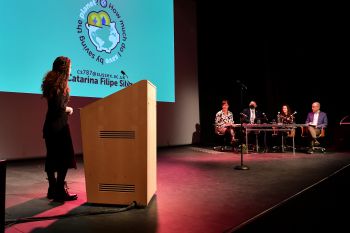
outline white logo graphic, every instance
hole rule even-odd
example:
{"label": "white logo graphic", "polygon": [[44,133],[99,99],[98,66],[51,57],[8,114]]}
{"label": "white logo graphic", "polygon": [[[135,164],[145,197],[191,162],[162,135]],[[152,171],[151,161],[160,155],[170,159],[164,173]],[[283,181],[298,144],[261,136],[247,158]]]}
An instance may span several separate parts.
{"label": "white logo graphic", "polygon": [[117,30],[115,22],[111,22],[109,15],[105,11],[95,12],[93,11],[89,13],[88,18],[86,25],[85,25],[88,30],[89,37],[91,41],[96,48],[98,52],[105,51],[106,53],[110,53],[117,46],[120,41],[120,36]]}

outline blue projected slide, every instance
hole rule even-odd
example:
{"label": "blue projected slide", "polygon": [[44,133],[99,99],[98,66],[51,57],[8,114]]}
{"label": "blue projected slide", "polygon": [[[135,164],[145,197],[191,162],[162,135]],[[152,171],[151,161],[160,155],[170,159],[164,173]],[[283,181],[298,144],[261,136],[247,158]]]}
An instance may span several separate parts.
{"label": "blue projected slide", "polygon": [[0,91],[7,92],[30,93],[41,93],[40,87],[43,77],[52,67],[52,63],[57,56],[66,56],[72,59],[72,71],[69,83],[72,96],[95,97],[104,97],[146,78],[157,87],[157,101],[175,102],[174,56],[173,0],[66,0],[18,0],[10,1],[0,0],[3,21],[0,38]]}

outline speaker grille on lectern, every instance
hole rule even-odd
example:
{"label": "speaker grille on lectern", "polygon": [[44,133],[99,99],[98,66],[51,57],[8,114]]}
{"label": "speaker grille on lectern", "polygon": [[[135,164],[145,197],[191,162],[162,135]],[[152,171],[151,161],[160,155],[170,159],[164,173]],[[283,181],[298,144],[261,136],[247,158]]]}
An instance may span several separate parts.
{"label": "speaker grille on lectern", "polygon": [[131,139],[135,139],[135,131],[100,131],[100,138],[120,138]]}
{"label": "speaker grille on lectern", "polygon": [[112,192],[135,192],[135,185],[119,184],[99,184],[99,191]]}

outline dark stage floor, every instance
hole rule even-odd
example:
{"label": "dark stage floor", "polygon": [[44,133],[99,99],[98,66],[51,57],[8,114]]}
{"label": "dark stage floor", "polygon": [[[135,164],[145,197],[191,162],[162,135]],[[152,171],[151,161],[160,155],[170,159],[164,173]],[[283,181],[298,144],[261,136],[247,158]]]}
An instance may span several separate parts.
{"label": "dark stage floor", "polygon": [[[314,232],[329,228],[339,232],[340,227],[347,227],[347,219],[338,211],[342,210],[349,211],[350,196],[348,189],[350,182],[349,167],[350,153],[329,152],[324,154],[284,153],[253,153],[244,155],[244,163],[250,170],[237,170],[233,168],[241,164],[240,153],[219,152],[206,148],[187,146],[184,147],[158,149],[157,174],[157,192],[147,208],[136,208],[122,212],[100,214],[104,211],[113,211],[124,210],[120,207],[89,205],[86,200],[83,161],[79,162],[77,170],[70,170],[67,179],[71,192],[78,193],[78,200],[60,204],[46,200],[47,184],[43,167],[43,160],[19,161],[9,161],[7,168],[6,195],[6,221],[28,217],[43,217],[66,214],[72,214],[72,216],[64,218],[15,224],[6,228],[6,233],[38,232],[87,232],[125,232],[160,232],[165,233],[194,232]],[[343,231],[350,232],[350,227]]]}

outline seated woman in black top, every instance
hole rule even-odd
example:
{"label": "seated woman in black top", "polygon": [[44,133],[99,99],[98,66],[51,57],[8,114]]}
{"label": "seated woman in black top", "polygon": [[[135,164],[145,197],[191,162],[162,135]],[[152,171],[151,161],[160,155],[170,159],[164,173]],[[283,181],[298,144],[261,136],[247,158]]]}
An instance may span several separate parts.
{"label": "seated woman in black top", "polygon": [[[295,123],[295,119],[294,114],[297,112],[292,113],[291,109],[290,109],[289,105],[285,104],[282,106],[281,112],[278,113],[277,118],[277,122],[280,124],[291,124]],[[284,147],[283,149],[287,148],[289,146],[286,146],[286,138],[288,137],[290,138],[295,136],[295,130],[294,128],[289,131],[285,132],[281,132],[284,137],[283,140]],[[277,135],[276,133],[275,135]]]}
{"label": "seated woman in black top", "polygon": [[289,106],[285,104],[286,105],[282,105],[282,109],[281,113],[278,114],[278,123],[289,124],[293,124],[294,122],[294,114],[292,114]]}

